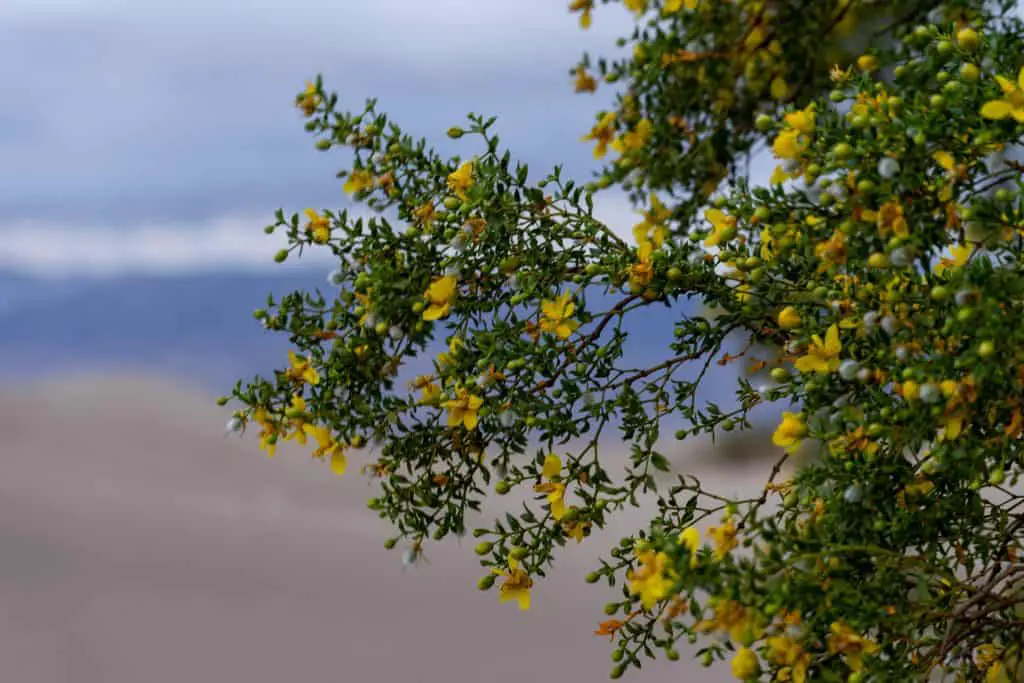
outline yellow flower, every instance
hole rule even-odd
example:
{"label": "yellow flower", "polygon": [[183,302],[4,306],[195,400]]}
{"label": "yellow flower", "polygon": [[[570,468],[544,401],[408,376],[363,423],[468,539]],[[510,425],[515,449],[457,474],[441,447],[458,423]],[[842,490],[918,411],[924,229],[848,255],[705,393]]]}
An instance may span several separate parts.
{"label": "yellow flower", "polygon": [[989,119],[1000,120],[1011,116],[1018,122],[1024,122],[1024,67],[1019,72],[1016,84],[1004,77],[995,76],[1003,93],[1003,98],[989,101],[984,104],[980,112],[982,116]]}
{"label": "yellow flower", "polygon": [[631,285],[642,288],[649,284],[653,278],[654,274],[654,269],[650,259],[653,248],[652,243],[645,238],[641,243],[638,250],[638,261],[630,267],[630,271],[629,280]]}
{"label": "yellow flower", "polygon": [[288,355],[291,367],[286,372],[286,376],[291,380],[298,383],[305,382],[314,385],[318,384],[320,379],[317,371],[312,365],[312,360],[296,355],[293,351],[289,351]]}
{"label": "yellow flower", "polygon": [[628,573],[628,578],[630,582],[629,590],[632,595],[639,595],[645,609],[650,609],[658,602],[667,597],[675,579],[674,574],[668,566],[669,558],[666,553],[647,550],[636,555],[641,565]]}
{"label": "yellow flower", "polygon": [[848,667],[855,672],[863,669],[862,656],[873,654],[878,648],[874,642],[857,634],[848,626],[841,622],[835,622],[831,625],[828,640],[828,650],[831,655],[842,654]]}
{"label": "yellow flower", "polygon": [[355,169],[349,176],[348,180],[343,184],[343,191],[350,194],[354,194],[372,189],[375,182],[371,173],[364,169]]}
{"label": "yellow flower", "polygon": [[303,445],[307,444],[306,419],[306,412],[307,406],[305,401],[299,394],[292,397],[290,408],[285,412],[286,416],[290,417],[290,424],[292,431],[284,435],[285,440],[294,440]]}
{"label": "yellow flower", "polygon": [[448,426],[453,428],[463,424],[467,430],[474,430],[478,422],[478,412],[483,403],[483,399],[470,393],[467,389],[463,387],[457,390],[456,398],[444,402],[443,407],[449,411]]}
{"label": "yellow flower", "polygon": [[533,584],[532,580],[520,566],[519,562],[513,558],[509,558],[507,572],[496,569],[492,570],[494,574],[506,577],[499,589],[499,602],[503,603],[514,600],[518,603],[519,609],[524,611],[529,609],[531,601],[530,590]]}
{"label": "yellow flower", "polygon": [[575,92],[592,92],[596,91],[597,83],[595,79],[587,73],[583,67],[578,67],[576,73],[576,78],[574,86]]}
{"label": "yellow flower", "polygon": [[795,450],[807,433],[807,428],[800,413],[784,412],[781,423],[773,434],[772,440],[774,445],[784,448],[791,452]]}
{"label": "yellow flower", "polygon": [[347,459],[344,453],[344,447],[335,440],[327,427],[304,424],[303,431],[316,439],[319,445],[314,451],[313,456],[319,458],[329,457],[330,469],[338,476],[343,476],[347,468]]}
{"label": "yellow flower", "polygon": [[412,210],[414,220],[423,225],[428,226],[432,224],[436,217],[436,213],[434,205],[432,202],[428,202]]}
{"label": "yellow flower", "polygon": [[457,170],[448,175],[447,182],[449,189],[461,199],[465,201],[467,190],[473,186],[474,182],[473,171],[474,173],[474,164],[470,160],[461,164]]}
{"label": "yellow flower", "polygon": [[261,449],[266,451],[269,457],[274,457],[276,449],[276,445],[278,437],[278,425],[272,420],[265,409],[261,407],[256,409],[253,414],[253,419],[261,425],[260,442]]}
{"label": "yellow flower", "polygon": [[652,194],[650,199],[651,203],[651,208],[643,213],[643,222],[636,224],[633,229],[634,238],[641,244],[646,240],[651,242],[655,248],[660,248],[664,243],[668,233],[667,222],[671,216],[671,210],[664,206],[656,195]]}
{"label": "yellow flower", "polygon": [[553,333],[563,339],[567,339],[579,326],[579,322],[572,319],[575,309],[570,292],[566,291],[554,300],[542,300],[542,318],[540,322],[541,329],[545,332]]}
{"label": "yellow flower", "polygon": [[681,532],[678,538],[678,542],[686,549],[690,551],[690,566],[695,568],[698,563],[698,555],[700,548],[700,537],[699,530],[695,527],[691,526]]}
{"label": "yellow flower", "polygon": [[560,475],[562,465],[560,458],[554,454],[550,454],[545,459],[542,469],[541,476],[548,481],[535,485],[534,490],[542,493],[546,493],[552,516],[556,521],[561,519],[565,513],[564,497],[566,488],[564,483],[551,481]]}
{"label": "yellow flower", "polygon": [[615,135],[615,127],[616,115],[614,112],[604,113],[588,135],[585,136],[580,140],[585,141],[593,140],[597,143],[594,149],[593,153],[594,159],[601,159],[606,155],[608,146],[612,141]]}
{"label": "yellow flower", "polygon": [[780,75],[773,79],[770,85],[770,93],[773,98],[777,100],[782,100],[786,98],[789,93],[789,89],[790,87],[786,80]]}
{"label": "yellow flower", "polygon": [[567,536],[574,539],[581,544],[585,537],[586,530],[591,526],[591,522],[581,522],[577,520],[562,522],[562,527]]}
{"label": "yellow flower", "polygon": [[556,454],[549,454],[545,459],[542,467],[541,476],[546,479],[552,479],[560,474],[562,467],[561,459]]}
{"label": "yellow flower", "polygon": [[456,297],[457,281],[455,276],[448,275],[437,279],[430,285],[424,296],[428,304],[422,315],[424,321],[434,321],[445,317],[450,314],[452,303]]}
{"label": "yellow flower", "polygon": [[735,235],[736,218],[728,215],[718,209],[708,209],[705,213],[705,217],[713,226],[713,231],[703,242],[704,246],[712,247],[728,241]]}
{"label": "yellow flower", "polygon": [[878,69],[879,65],[879,62],[877,57],[873,55],[861,55],[856,61],[857,67],[861,70],[868,73],[872,72]]}
{"label": "yellow flower", "polygon": [[937,164],[948,172],[952,172],[955,168],[955,158],[950,153],[940,149],[933,154],[933,158]]}
{"label": "yellow flower", "polygon": [[[778,135],[773,142],[772,147],[774,153],[777,158],[788,160],[796,160],[800,158],[809,144],[809,137],[814,130],[816,114],[813,107],[809,107],[802,110],[789,113],[783,118],[789,127]],[[791,177],[791,174],[784,173],[780,167],[776,173],[781,176]]]}
{"label": "yellow flower", "polygon": [[592,12],[594,4],[593,0],[573,0],[569,6],[571,12],[581,11],[580,24],[583,29],[587,29],[591,26],[592,20]]}
{"label": "yellow flower", "polygon": [[708,534],[711,538],[715,546],[715,558],[719,560],[723,559],[728,553],[738,545],[738,541],[736,540],[737,530],[731,520],[726,520],[721,527],[712,527],[708,529]]}
{"label": "yellow flower", "polygon": [[452,337],[449,343],[449,351],[439,353],[437,359],[438,364],[442,369],[455,363],[455,357],[457,354],[460,347],[464,346],[462,339],[456,336],[457,337]]}
{"label": "yellow flower", "polygon": [[305,213],[309,220],[307,231],[311,236],[313,240],[321,244],[325,243],[329,240],[331,231],[329,218],[321,216],[311,208],[306,208]]}
{"label": "yellow flower", "polygon": [[777,676],[778,681],[792,681],[796,683],[804,683],[807,679],[807,671],[810,661],[810,655],[791,637],[784,635],[780,635],[767,638],[766,643],[769,649],[768,658],[775,664],[781,667]]}
{"label": "yellow flower", "polygon": [[772,147],[775,156],[782,159],[793,160],[799,158],[806,146],[801,143],[801,138],[799,132],[795,130],[785,130],[778,135],[773,142]]}
{"label": "yellow flower", "polygon": [[696,8],[698,4],[698,0],[666,0],[663,6],[663,13],[666,14],[678,12],[684,7],[689,10],[697,9]]}
{"label": "yellow flower", "polygon": [[751,649],[747,647],[741,647],[734,656],[731,662],[731,671],[736,678],[742,680],[746,680],[754,678],[760,671],[760,664],[756,653]]}
{"label": "yellow flower", "polygon": [[307,82],[305,91],[296,98],[296,106],[302,110],[305,116],[311,117],[322,100],[322,98],[317,93],[316,85],[311,82]]}
{"label": "yellow flower", "polygon": [[1003,664],[999,659],[1001,653],[991,642],[977,646],[975,657],[975,662],[978,667],[986,672],[985,683],[1008,683],[1010,679],[1007,674]]}
{"label": "yellow flower", "polygon": [[430,404],[435,402],[440,396],[441,391],[439,386],[433,382],[433,376],[429,375],[424,375],[418,377],[409,384],[410,389],[418,389],[422,392],[419,404]]}
{"label": "yellow flower", "polygon": [[648,119],[644,118],[639,121],[634,129],[625,133],[612,143],[612,148],[616,151],[620,153],[639,150],[643,148],[651,137],[653,130],[653,123]]}
{"label": "yellow flower", "polygon": [[842,347],[839,337],[839,327],[834,323],[828,328],[824,342],[819,335],[812,335],[812,344],[805,356],[797,360],[795,364],[796,368],[802,373],[813,372],[825,374],[836,371],[841,363],[839,357]]}
{"label": "yellow flower", "polygon": [[647,0],[624,0],[624,4],[627,9],[637,14],[640,14],[646,11],[647,4]]}
{"label": "yellow flower", "polygon": [[777,318],[779,326],[783,329],[793,329],[799,327],[802,323],[800,315],[794,306],[787,306],[780,311]]}

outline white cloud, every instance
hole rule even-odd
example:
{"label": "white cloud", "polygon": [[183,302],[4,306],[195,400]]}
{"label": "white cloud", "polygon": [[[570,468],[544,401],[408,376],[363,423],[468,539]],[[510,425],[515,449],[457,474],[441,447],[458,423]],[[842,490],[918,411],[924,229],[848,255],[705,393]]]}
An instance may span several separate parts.
{"label": "white cloud", "polygon": [[[268,236],[261,229],[270,222],[267,216],[227,216],[201,224],[153,224],[128,230],[110,228],[29,223],[0,227],[0,270],[29,276],[56,279],[79,277],[108,277],[135,274],[171,274],[233,270],[257,270],[288,267],[274,263],[273,255],[288,243],[286,236],[281,231]],[[326,248],[315,248],[305,252],[298,262],[304,265],[321,265],[328,269],[334,258]]]}
{"label": "white cloud", "polygon": [[[284,265],[273,262],[274,253],[288,245],[283,230],[267,236],[262,228],[273,220],[269,214],[247,215],[238,214],[195,223],[157,223],[138,226],[131,229],[59,224],[39,221],[0,225],[0,271],[50,279],[82,277],[112,277],[136,274],[176,274],[233,270],[265,270],[291,267],[322,266],[327,272],[335,259],[327,248],[317,247],[306,250],[301,257],[292,257]],[[595,203],[595,216],[627,240],[631,240],[631,227],[639,220],[623,195],[599,195]]]}

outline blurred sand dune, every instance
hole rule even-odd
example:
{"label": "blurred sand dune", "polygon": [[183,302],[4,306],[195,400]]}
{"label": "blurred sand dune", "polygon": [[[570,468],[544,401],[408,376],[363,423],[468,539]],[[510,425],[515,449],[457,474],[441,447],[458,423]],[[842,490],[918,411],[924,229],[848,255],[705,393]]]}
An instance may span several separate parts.
{"label": "blurred sand dune", "polygon": [[[473,539],[427,548],[428,564],[402,571],[399,552],[382,549],[389,528],[364,507],[372,491],[355,470],[341,480],[303,453],[288,451],[270,461],[258,451],[256,439],[224,436],[225,410],[217,409],[208,395],[157,378],[84,378],[0,391],[0,680],[12,683],[255,683],[289,681],[500,683],[539,678],[574,682],[607,680],[609,642],[593,635],[609,590],[581,581],[593,559],[621,534],[646,522],[642,512],[619,519],[608,534],[591,538],[567,555],[552,576],[534,588],[534,608],[525,614],[474,588],[481,571],[472,553]],[[754,458],[724,470],[706,458],[694,457],[691,469],[713,488],[757,490],[772,462]],[[731,680],[726,666],[707,671],[684,659],[681,663],[651,662],[634,680],[686,682]]]}

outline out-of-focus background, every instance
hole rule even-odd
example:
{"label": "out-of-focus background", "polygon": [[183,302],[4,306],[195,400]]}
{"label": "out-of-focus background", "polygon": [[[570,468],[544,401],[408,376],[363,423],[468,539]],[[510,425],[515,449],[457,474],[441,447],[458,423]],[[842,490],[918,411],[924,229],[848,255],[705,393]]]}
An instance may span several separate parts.
{"label": "out-of-focus background", "polygon": [[[610,667],[608,641],[593,635],[609,593],[581,581],[597,554],[647,520],[645,510],[619,518],[608,533],[590,538],[535,589],[535,607],[525,614],[474,588],[480,573],[469,541],[426,548],[429,563],[403,570],[400,551],[383,550],[387,529],[364,505],[371,492],[356,472],[339,480],[303,452],[288,451],[268,461],[254,440],[224,434],[229,411],[213,404],[235,381],[282,366],[287,339],[266,333],[250,316],[268,295],[327,285],[331,261],[315,252],[281,266],[270,259],[282,242],[261,232],[278,206],[287,212],[347,206],[334,173],[345,165],[344,157],[316,152],[293,102],[305,81],[320,71],[346,107],[358,109],[370,95],[409,132],[436,140],[443,152],[473,153],[442,135],[470,111],[498,116],[503,141],[539,174],[558,163],[582,181],[593,166],[590,146],[577,141],[612,94],[575,95],[568,72],[586,49],[608,54],[630,23],[619,6],[600,8],[590,32],[582,32],[562,1],[492,0],[300,0],[282,4],[241,0],[5,0],[0,6],[0,178],[0,681],[15,683],[354,681],[511,681],[534,675],[569,681],[604,680]],[[675,462],[725,493],[758,489],[773,460],[756,445],[750,457],[729,457],[698,443],[675,454]],[[647,681],[727,681],[727,671],[659,663],[643,675]],[[598,215],[626,236],[637,221],[624,199],[610,195],[598,205]]]}

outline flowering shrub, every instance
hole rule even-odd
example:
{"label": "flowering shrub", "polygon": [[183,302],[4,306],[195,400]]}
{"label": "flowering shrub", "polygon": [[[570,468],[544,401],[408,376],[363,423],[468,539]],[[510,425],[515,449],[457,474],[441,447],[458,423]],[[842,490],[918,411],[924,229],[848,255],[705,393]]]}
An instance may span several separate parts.
{"label": "flowering shrub", "polygon": [[[623,587],[596,632],[612,638],[613,679],[657,653],[676,660],[679,639],[700,644],[703,664],[726,658],[739,680],[904,681],[944,673],[958,680],[1013,681],[1024,646],[1021,495],[1012,488],[1021,472],[1024,425],[1024,215],[1019,192],[1022,167],[1004,156],[1024,132],[1024,32],[1010,2],[825,0],[622,0],[638,21],[631,58],[614,63],[586,58],[573,71],[577,91],[619,86],[616,111],[601,112],[586,137],[598,159],[614,158],[584,187],[555,172],[535,184],[492,132],[493,120],[475,116],[447,133],[472,149],[472,159],[446,159],[406,135],[371,102],[359,113],[341,113],[319,79],[296,98],[320,149],[352,148],[344,189],[376,214],[367,220],[329,211],[276,218],[291,242],[278,261],[316,245],[337,255],[336,296],[297,292],[255,313],[267,328],[288,333],[297,350],[273,378],[235,387],[237,426],[257,428],[269,454],[281,439],[307,443],[341,475],[350,456],[382,489],[369,507],[391,521],[412,563],[428,540],[466,532],[467,517],[489,494],[535,493],[535,503],[473,532],[485,568],[479,587],[528,609],[531,589],[566,543],[581,543],[620,509],[652,493],[659,510],[647,528],[622,541],[586,580]],[[772,439],[779,456],[761,496],[738,501],[719,496],[686,475],[665,484],[660,426],[668,415],[687,421],[677,439],[749,426],[748,411],[769,402],[786,409]],[[674,309],[689,296],[717,308],[714,322],[679,312],[672,348],[643,369],[621,363],[629,319],[653,304]],[[735,410],[696,403],[696,392],[710,365],[742,361],[770,373],[774,385],[759,392],[740,379]],[[593,217],[592,196],[610,187],[625,188],[643,215],[630,242]],[[764,141],[778,162],[768,187],[750,187],[736,161]],[[445,341],[430,373],[400,384],[398,372],[436,340]],[[625,463],[599,453],[612,430],[632,449]],[[819,453],[780,482],[783,465],[802,444]],[[601,18],[592,0],[571,1],[584,29]],[[724,344],[738,335],[750,341],[739,354],[727,355]],[[694,382],[677,377],[690,366],[700,369]]]}

